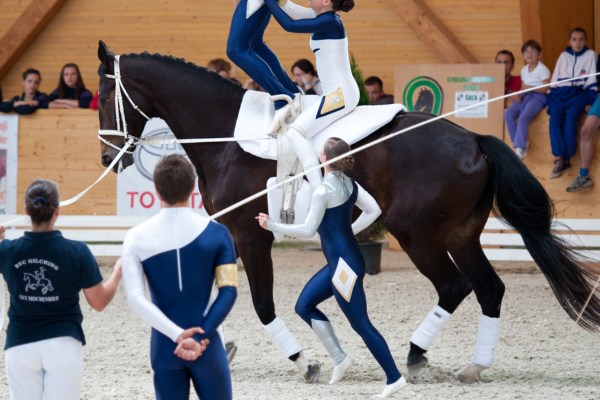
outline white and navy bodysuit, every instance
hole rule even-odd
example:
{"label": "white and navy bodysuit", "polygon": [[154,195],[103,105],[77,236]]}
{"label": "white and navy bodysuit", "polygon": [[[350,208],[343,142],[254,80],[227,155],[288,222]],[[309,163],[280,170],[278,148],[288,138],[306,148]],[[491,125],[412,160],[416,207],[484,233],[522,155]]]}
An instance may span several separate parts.
{"label": "white and navy bodysuit", "polygon": [[[267,220],[267,228],[272,231],[286,235],[300,237],[312,237],[318,231],[327,264],[311,278],[302,291],[296,305],[296,312],[312,327],[312,320],[328,321],[327,317],[317,308],[319,304],[333,296],[354,330],[358,333],[386,374],[388,384],[398,381],[401,377],[385,340],[368,318],[367,303],[362,281],[365,274],[365,265],[354,234],[365,228],[377,218],[381,210],[371,195],[356,183],[340,172],[329,172],[318,187],[314,191],[307,217],[303,224],[288,225]],[[364,211],[352,225],[352,211],[355,204]]]}
{"label": "white and navy bodysuit", "polygon": [[[237,295],[237,270],[235,249],[229,233],[226,227],[197,214],[187,207],[162,208],[160,213],[129,231],[124,242],[123,259],[123,278],[128,301],[134,312],[152,326],[151,343],[151,364],[154,371],[154,382],[157,399],[189,399],[190,378],[200,399],[230,399],[232,395],[231,379],[225,351],[217,330],[233,306]],[[183,330],[192,327],[201,327],[206,332],[195,339],[209,338],[210,342],[203,354],[193,362],[182,360],[173,354],[176,340]],[[213,304],[209,303],[215,280],[218,288],[218,295]],[[151,301],[147,299],[144,290],[144,279],[148,284]]]}
{"label": "white and navy bodysuit", "polygon": [[320,101],[304,110],[291,126],[307,138],[311,137],[356,108],[360,97],[359,89],[351,71],[348,48],[348,39],[340,16],[334,12],[325,12],[315,17],[295,20],[290,17],[276,4],[275,0],[265,0],[265,3],[269,8],[276,19],[286,31],[298,33],[311,33],[310,46],[315,55],[316,65],[323,91]]}
{"label": "white and navy bodysuit", "polygon": [[[262,4],[260,0],[240,0],[234,11],[227,43],[227,56],[265,90],[272,95],[286,94],[292,98],[301,91],[289,77],[276,56],[264,41],[263,36],[271,17],[269,9]],[[283,9],[294,18],[314,16],[314,11],[305,8],[288,1]],[[274,103],[277,109],[287,104],[284,100],[280,100]]]}

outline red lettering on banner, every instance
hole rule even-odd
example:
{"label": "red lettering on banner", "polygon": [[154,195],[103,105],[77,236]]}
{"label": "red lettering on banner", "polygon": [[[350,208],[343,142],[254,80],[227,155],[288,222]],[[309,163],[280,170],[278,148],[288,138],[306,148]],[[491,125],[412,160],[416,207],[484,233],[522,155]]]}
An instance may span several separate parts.
{"label": "red lettering on banner", "polygon": [[[193,192],[191,195],[190,200],[191,198],[191,208],[197,208],[199,209],[203,208],[203,202],[199,192]],[[198,197],[200,197],[199,203],[197,207],[196,206],[196,202]]]}
{"label": "red lettering on banner", "polygon": [[0,122],[0,131],[5,132],[8,130],[8,122],[6,121],[2,121],[4,122]]}
{"label": "red lettering on banner", "polygon": [[0,144],[7,144],[8,142],[8,138],[9,137],[1,135],[3,136],[0,136]]}
{"label": "red lettering on banner", "polygon": [[[155,199],[154,194],[150,192],[143,192],[140,196],[140,204],[145,208],[150,208],[154,205]],[[143,199],[146,199],[149,198],[149,203],[148,203]]]}
{"label": "red lettering on banner", "polygon": [[130,208],[134,208],[135,200],[136,195],[140,192],[131,192],[130,191],[126,192],[130,197]]}

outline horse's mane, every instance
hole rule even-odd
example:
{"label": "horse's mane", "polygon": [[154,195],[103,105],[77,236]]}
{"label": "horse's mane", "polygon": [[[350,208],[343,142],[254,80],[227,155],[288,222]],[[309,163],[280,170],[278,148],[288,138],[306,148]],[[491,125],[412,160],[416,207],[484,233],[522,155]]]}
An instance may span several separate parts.
{"label": "horse's mane", "polygon": [[153,60],[176,64],[192,69],[193,71],[208,74],[216,79],[220,79],[221,81],[225,82],[230,85],[237,87],[239,86],[230,80],[221,76],[220,74],[210,71],[205,67],[198,66],[192,62],[187,61],[183,58],[176,57],[169,55],[165,55],[157,53],[152,54],[146,51],[140,53],[131,53],[122,55],[122,57],[132,58],[136,58],[148,60]]}

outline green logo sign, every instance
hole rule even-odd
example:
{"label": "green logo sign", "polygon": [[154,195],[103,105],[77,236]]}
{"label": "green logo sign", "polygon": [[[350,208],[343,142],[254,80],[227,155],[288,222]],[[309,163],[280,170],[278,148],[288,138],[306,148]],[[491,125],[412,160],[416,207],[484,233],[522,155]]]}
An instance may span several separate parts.
{"label": "green logo sign", "polygon": [[424,76],[419,76],[412,79],[406,86],[403,93],[403,104],[407,107],[408,111],[420,111],[438,115],[442,112],[444,95],[443,90],[437,81],[430,77]]}

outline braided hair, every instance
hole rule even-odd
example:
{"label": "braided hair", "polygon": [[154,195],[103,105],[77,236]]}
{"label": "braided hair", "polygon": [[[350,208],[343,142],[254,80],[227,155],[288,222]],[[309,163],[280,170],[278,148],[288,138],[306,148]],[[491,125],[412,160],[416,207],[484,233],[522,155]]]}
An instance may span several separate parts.
{"label": "braided hair", "polygon": [[[335,137],[330,137],[325,143],[323,151],[325,156],[327,160],[330,160],[348,152],[351,150],[349,144],[342,139]],[[331,169],[342,172],[351,170],[354,166],[354,156],[347,156],[331,164],[330,165]]]}

